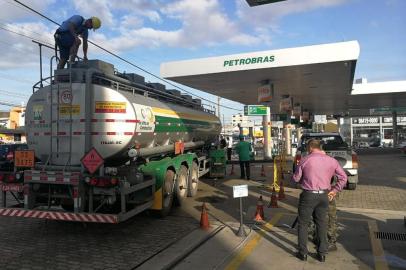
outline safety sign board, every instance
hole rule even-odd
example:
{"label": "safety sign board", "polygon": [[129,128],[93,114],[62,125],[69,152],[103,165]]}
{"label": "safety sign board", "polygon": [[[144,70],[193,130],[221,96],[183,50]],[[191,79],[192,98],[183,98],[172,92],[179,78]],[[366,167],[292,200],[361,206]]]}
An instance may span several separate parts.
{"label": "safety sign board", "polygon": [[34,154],[34,150],[17,150],[19,151],[15,151],[15,159],[14,161],[15,167],[28,167],[30,168],[34,167],[34,163],[35,159]]}
{"label": "safety sign board", "polygon": [[126,113],[126,102],[119,102],[101,101],[96,101],[95,106],[95,113]]}
{"label": "safety sign board", "polygon": [[246,197],[248,196],[248,185],[240,185],[236,186],[233,186],[233,198]]}
{"label": "safety sign board", "polygon": [[60,105],[59,108],[59,114],[62,116],[68,116],[72,114],[73,115],[79,115],[80,113],[80,105]]}
{"label": "safety sign board", "polygon": [[92,174],[104,163],[104,159],[102,157],[97,151],[95,148],[92,148],[81,160],[82,163],[87,170]]}

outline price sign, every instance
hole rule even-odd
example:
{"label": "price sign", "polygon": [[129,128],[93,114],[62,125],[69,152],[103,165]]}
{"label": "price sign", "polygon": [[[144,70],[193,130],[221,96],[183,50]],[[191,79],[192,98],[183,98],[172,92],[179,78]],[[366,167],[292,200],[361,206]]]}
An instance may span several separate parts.
{"label": "price sign", "polygon": [[233,198],[248,197],[248,185],[239,185],[237,186],[233,186]]}
{"label": "price sign", "polygon": [[15,156],[14,161],[15,167],[27,167],[31,168],[34,167],[35,158],[34,151],[35,150],[18,150],[16,151],[15,152]]}
{"label": "price sign", "polygon": [[104,163],[104,159],[102,157],[97,151],[95,148],[92,148],[82,159],[81,161],[85,168],[92,174]]}

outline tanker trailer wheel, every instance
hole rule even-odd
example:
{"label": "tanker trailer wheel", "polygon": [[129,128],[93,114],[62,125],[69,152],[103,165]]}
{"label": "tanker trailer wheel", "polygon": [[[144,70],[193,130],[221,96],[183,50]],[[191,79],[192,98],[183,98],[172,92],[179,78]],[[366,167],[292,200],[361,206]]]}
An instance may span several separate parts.
{"label": "tanker trailer wheel", "polygon": [[162,186],[162,208],[159,212],[160,217],[164,217],[168,215],[171,209],[173,203],[174,195],[174,183],[175,173],[171,170],[167,170],[166,173],[165,177],[165,181]]}
{"label": "tanker trailer wheel", "polygon": [[187,194],[189,197],[193,197],[197,194],[199,178],[198,177],[198,166],[196,162],[193,162],[189,178],[188,185]]}
{"label": "tanker trailer wheel", "polygon": [[182,205],[187,196],[188,190],[187,192],[188,184],[188,168],[185,166],[183,165],[182,164],[178,173],[176,182],[175,186],[176,196],[176,202],[178,205]]}

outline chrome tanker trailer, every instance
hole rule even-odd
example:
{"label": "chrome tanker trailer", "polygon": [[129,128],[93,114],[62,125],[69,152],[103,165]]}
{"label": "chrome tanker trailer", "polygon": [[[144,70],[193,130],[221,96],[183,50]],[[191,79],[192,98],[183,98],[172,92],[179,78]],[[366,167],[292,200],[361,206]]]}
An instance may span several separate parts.
{"label": "chrome tanker trailer", "polygon": [[0,208],[0,215],[8,215],[76,221],[118,223],[146,209],[152,209],[166,216],[174,202],[183,203],[186,196],[195,196],[199,177],[209,171],[207,151],[219,135],[221,127],[219,119],[212,112],[205,109],[199,100],[194,99],[175,90],[166,90],[162,84],[145,83],[144,78],[136,74],[125,74],[116,72],[113,65],[99,60],[93,60],[85,62],[75,62],[68,69],[58,70],[48,78],[49,85],[44,86],[42,81],[36,84],[26,107],[26,133],[28,147],[35,157],[35,162],[31,161],[32,167],[21,172],[23,180],[12,185],[20,185],[25,198],[20,208]]}

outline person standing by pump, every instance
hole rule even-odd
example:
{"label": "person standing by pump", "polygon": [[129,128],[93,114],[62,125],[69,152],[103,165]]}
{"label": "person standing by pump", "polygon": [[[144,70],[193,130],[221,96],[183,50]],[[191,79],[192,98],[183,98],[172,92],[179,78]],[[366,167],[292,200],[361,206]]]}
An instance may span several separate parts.
{"label": "person standing by pump", "polygon": [[[330,201],[334,199],[338,192],[342,190],[347,181],[347,176],[337,160],[325,154],[321,149],[319,140],[312,139],[307,142],[307,150],[310,154],[301,160],[292,178],[296,182],[301,184],[303,191],[300,195],[298,211],[298,250],[297,257],[306,262],[308,251],[307,247],[308,233],[308,229],[310,221],[313,215],[315,221],[318,241],[317,246],[317,259],[322,262],[325,262],[328,247],[327,242],[327,213]],[[336,183],[332,188],[331,183],[331,179],[334,175],[337,179]]]}
{"label": "person standing by pump", "polygon": [[244,136],[240,134],[239,140],[240,138],[240,142],[237,144],[235,149],[239,156],[239,159],[241,174],[240,178],[250,180],[250,165],[252,146],[251,148],[251,143],[244,141]]}

